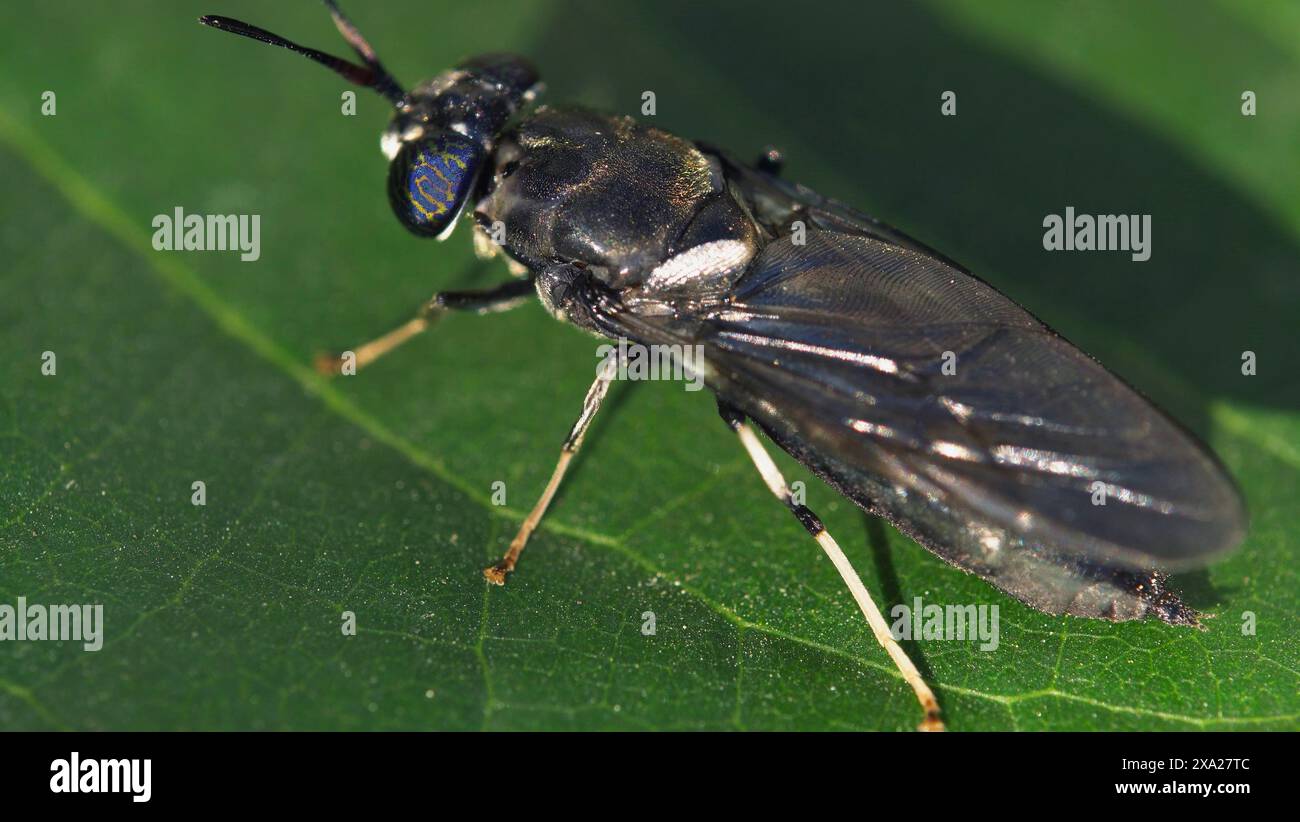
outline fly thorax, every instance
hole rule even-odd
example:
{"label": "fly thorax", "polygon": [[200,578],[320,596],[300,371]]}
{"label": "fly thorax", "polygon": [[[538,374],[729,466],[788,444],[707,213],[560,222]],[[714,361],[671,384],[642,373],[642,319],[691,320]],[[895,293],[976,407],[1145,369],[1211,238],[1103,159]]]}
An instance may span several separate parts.
{"label": "fly thorax", "polygon": [[476,206],[476,219],[504,224],[507,245],[520,260],[579,260],[593,268],[603,267],[624,284],[666,261],[707,202],[725,194],[725,184],[714,165],[689,142],[625,118],[577,110],[540,109],[502,137],[486,197]]}

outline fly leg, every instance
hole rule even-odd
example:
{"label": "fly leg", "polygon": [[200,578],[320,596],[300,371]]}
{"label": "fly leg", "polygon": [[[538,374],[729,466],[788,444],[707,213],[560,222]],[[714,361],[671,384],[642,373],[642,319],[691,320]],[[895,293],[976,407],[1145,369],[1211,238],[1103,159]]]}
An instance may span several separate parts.
{"label": "fly leg", "polygon": [[620,363],[616,352],[608,356],[599,367],[597,377],[588,390],[581,413],[564,441],[559,459],[541,496],[515,536],[502,560],[483,571],[487,580],[498,585],[504,585],[506,576],[514,570],[519,557],[529,538],[540,522],[562,481],[570,462],[581,446],[585,433],[606,395],[613,379],[617,376]]}
{"label": "fly leg", "polygon": [[[414,317],[391,331],[354,349],[355,365],[358,369],[368,365],[426,330],[449,311],[462,311],[481,314],[508,310],[521,304],[534,293],[533,279],[529,278],[510,281],[488,290],[439,292],[422,305]],[[315,365],[318,372],[328,376],[340,374],[344,359],[342,355],[323,354],[316,358]]]}
{"label": "fly leg", "polygon": [[795,502],[782,474],[739,410],[719,402],[719,411],[726,423],[735,431],[766,484],[773,494],[785,504],[826,553],[847,585],[869,624],[878,642],[887,652],[916,695],[924,712],[924,717],[918,729],[924,731],[942,731],[944,727],[936,698],[912,662],[894,638],[878,607],[841,549],[814,512],[805,506]]}

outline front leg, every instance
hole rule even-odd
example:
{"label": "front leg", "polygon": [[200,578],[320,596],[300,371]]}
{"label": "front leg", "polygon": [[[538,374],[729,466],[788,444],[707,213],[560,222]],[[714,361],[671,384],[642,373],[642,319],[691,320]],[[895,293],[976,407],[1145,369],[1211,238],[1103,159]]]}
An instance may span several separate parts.
{"label": "front leg", "polygon": [[[521,304],[535,292],[532,276],[522,279],[509,281],[491,289],[481,290],[439,292],[421,306],[415,317],[395,329],[354,349],[354,364],[357,369],[368,365],[429,328],[443,315],[450,311],[461,311],[481,314],[508,310]],[[321,355],[316,358],[316,368],[322,374],[332,376],[340,373],[344,360],[343,355]]]}

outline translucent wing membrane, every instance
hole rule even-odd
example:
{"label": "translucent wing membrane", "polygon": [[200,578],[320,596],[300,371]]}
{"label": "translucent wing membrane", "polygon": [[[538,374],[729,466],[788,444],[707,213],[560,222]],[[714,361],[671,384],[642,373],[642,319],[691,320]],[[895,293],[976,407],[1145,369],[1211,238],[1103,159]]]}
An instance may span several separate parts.
{"label": "translucent wing membrane", "polygon": [[864,507],[886,517],[935,553],[1042,610],[1126,619],[1153,613],[1170,622],[1192,622],[1195,616],[1163,588],[1163,575],[1148,569],[1174,570],[1203,564],[1242,540],[1246,515],[1233,482],[1203,446],[1131,388],[994,289],[881,223],[751,170],[752,211],[776,234],[794,217],[811,223],[803,245],[786,233],[770,241],[736,284],[731,299],[693,312],[651,317],[625,316],[618,321],[630,336],[703,344],[711,387],[758,422],[781,446]]}
{"label": "translucent wing membrane", "polygon": [[935,516],[959,520],[917,529],[941,538],[966,521],[976,521],[1028,543],[1132,567],[1186,568],[1235,545],[1242,535],[1244,515],[1236,490],[1213,458],[1186,433],[1116,377],[985,284],[922,254],[863,237],[816,231],[802,247],[782,238],[773,242],[738,285],[734,302],[700,317],[697,333],[725,395],[744,398],[762,423],[834,458],[852,485],[862,472],[926,499]]}

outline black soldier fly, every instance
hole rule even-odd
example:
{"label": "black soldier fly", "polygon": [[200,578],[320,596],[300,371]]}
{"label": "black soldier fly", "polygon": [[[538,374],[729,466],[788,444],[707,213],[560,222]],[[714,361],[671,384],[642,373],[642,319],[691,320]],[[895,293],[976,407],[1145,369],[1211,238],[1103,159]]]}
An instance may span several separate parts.
{"label": "black soldier fly", "polygon": [[[416,335],[447,311],[487,312],[509,308],[535,294],[553,316],[599,336],[646,344],[704,346],[704,380],[765,482],[826,552],[924,709],[923,729],[942,729],[936,698],[895,639],[854,569],[816,515],[796,499],[749,423],[865,511],[884,518],[936,555],[1042,612],[1121,621],[1152,617],[1174,625],[1197,625],[1199,616],[1166,585],[1166,572],[1198,566],[1233,548],[1244,536],[1246,516],[1238,490],[1207,449],[1135,391],[1012,301],[949,260],[883,223],[779,177],[780,156],[770,151],[753,166],[626,117],[532,104],[542,87],[535,69],[512,54],[475,57],[407,92],[384,68],[374,51],[332,0],[325,1],[336,26],[362,63],[347,62],[230,18],[203,16],[204,24],[298,52],[390,100],[397,110],[380,143],[389,165],[388,192],[397,217],[412,233],[445,239],[465,212],[473,215],[475,248],[485,257],[501,253],[517,278],[489,291],[437,293],[408,323],[352,352],[359,368]],[[550,503],[613,379],[603,368],[589,391],[548,484],[501,561],[484,572],[489,581],[502,585]]]}

